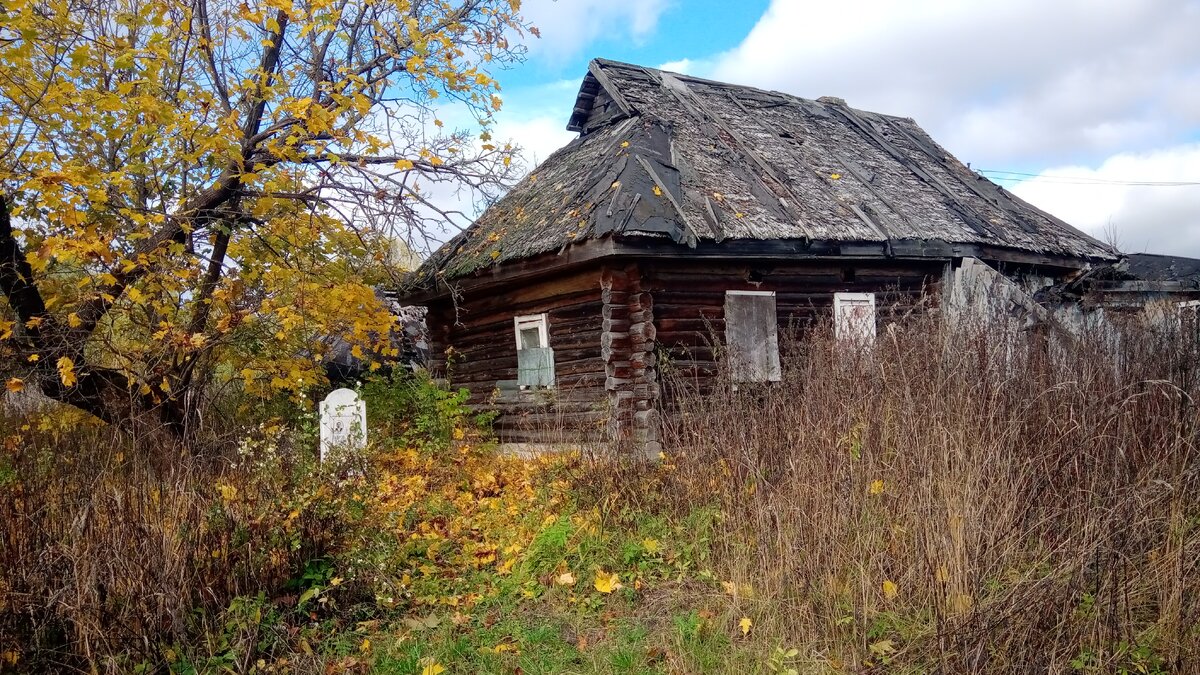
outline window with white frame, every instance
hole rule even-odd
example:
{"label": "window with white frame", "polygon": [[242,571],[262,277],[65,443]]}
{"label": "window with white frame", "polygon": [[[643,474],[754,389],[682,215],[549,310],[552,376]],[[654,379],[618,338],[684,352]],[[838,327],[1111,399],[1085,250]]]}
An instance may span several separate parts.
{"label": "window with white frame", "polygon": [[875,297],[873,293],[852,293],[844,292],[834,294],[834,319],[835,335],[838,340],[863,345],[873,344],[876,332]]}
{"label": "window with white frame", "polygon": [[518,361],[517,385],[523,389],[553,387],[555,379],[554,362],[554,355],[549,343],[549,327],[547,313],[518,316],[514,318],[514,332]]}
{"label": "window with white frame", "polygon": [[727,291],[725,301],[725,338],[734,382],[759,382],[780,381],[781,372],[778,343],[778,329],[775,292],[771,291]]}

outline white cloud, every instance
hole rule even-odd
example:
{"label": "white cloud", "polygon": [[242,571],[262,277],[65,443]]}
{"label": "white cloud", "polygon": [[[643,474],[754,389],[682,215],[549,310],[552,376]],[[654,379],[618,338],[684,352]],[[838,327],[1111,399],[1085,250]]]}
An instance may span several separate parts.
{"label": "white cloud", "polygon": [[1038,178],[1022,182],[1011,188],[1013,193],[1099,238],[1112,239],[1124,252],[1147,252],[1200,257],[1200,185],[1167,186],[1137,186],[1119,184],[1125,182],[1200,182],[1200,143],[1191,143],[1144,153],[1123,153],[1110,157],[1097,167],[1065,166],[1044,170]]}
{"label": "white cloud", "polygon": [[[574,138],[576,134],[565,129],[578,85],[576,80],[564,80],[507,92],[503,108],[497,114],[489,130],[494,144],[512,143],[520,149],[520,169],[531,170],[556,150]],[[468,226],[486,205],[480,194],[457,182],[442,182],[420,181],[420,188],[424,197],[438,209],[451,217],[437,226],[430,225],[426,231],[399,233],[416,253],[423,256]],[[468,109],[460,105],[446,105],[437,109],[436,113],[447,129],[466,130],[473,135],[481,131]],[[471,141],[476,150],[483,142],[476,137]],[[432,125],[426,125],[426,133],[436,133]],[[559,102],[558,106],[546,105],[550,100]],[[425,211],[432,217],[433,211]]]}
{"label": "white cloud", "polygon": [[[1200,0],[1010,0],[998,4],[950,0],[861,0],[854,5],[776,0],[738,47],[725,53],[662,63],[664,69],[814,97],[841,96],[857,107],[912,117],[960,158],[986,168],[1058,167],[1012,188],[1015,193],[1103,239],[1111,229],[1124,249],[1200,256],[1200,187],[1143,187],[1116,185],[1120,181],[1200,180],[1200,143],[1192,143],[1200,126],[1200,8]],[[523,11],[544,36],[529,45],[542,63],[565,62],[604,34],[650,39],[669,0],[526,0]],[[522,146],[530,169],[574,136],[564,130],[578,78],[505,92],[505,106],[497,120],[494,138]],[[1062,175],[1108,182],[1079,185],[1063,182]]]}
{"label": "white cloud", "polygon": [[546,158],[555,150],[569,142],[576,134],[565,129],[573,108],[582,77],[559,80],[506,92],[503,109],[497,114],[493,137],[501,141],[512,142],[522,149],[522,157],[527,167],[531,169]]}
{"label": "white cloud", "polygon": [[[571,60],[599,38],[616,36],[641,41],[649,39],[657,29],[659,20],[671,0],[523,0],[521,11],[524,18],[538,28],[541,38],[529,36],[524,40],[533,58],[552,71]],[[504,90],[504,105],[490,131],[494,142],[511,142],[521,149],[522,168],[529,171],[577,135],[565,129],[583,73],[577,77]],[[423,185],[424,195],[438,208],[455,214],[440,230],[412,234],[414,247],[422,252],[441,243],[465,226],[479,213],[482,204],[472,192],[450,183]],[[477,125],[464,107],[448,105],[437,109],[437,115],[449,129],[475,129]]]}
{"label": "white cloud", "polygon": [[504,141],[510,141],[521,148],[524,161],[529,169],[541,163],[551,154],[574,138],[577,134],[565,130],[568,112],[560,114],[551,113],[530,118],[507,119],[502,117],[494,131],[494,138]]}
{"label": "white cloud", "polygon": [[697,69],[698,62],[688,58],[685,58],[667,62],[657,66],[658,69],[676,73],[689,75],[694,73]]}
{"label": "white cloud", "polygon": [[740,46],[718,57],[708,74],[721,80],[786,91],[808,97],[838,95],[857,107],[913,117],[961,159],[998,169],[1053,156],[1092,161],[1131,148],[1141,149],[1178,143],[1184,132],[1200,125],[1200,4],[1197,0],[1014,0],[986,3],[945,0],[860,0],[854,3],[822,3],[775,0]]}
{"label": "white cloud", "polygon": [[527,41],[530,50],[552,58],[562,59],[575,55],[597,38],[608,33],[627,35],[637,40],[644,40],[656,29],[661,14],[667,7],[667,0],[525,0],[520,13],[540,31],[541,38]]}

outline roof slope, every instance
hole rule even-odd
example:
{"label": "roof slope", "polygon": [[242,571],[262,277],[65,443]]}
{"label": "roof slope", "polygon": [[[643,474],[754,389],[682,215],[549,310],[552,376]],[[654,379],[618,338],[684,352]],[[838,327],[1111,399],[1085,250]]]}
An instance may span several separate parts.
{"label": "roof slope", "polygon": [[1200,287],[1200,259],[1154,254],[1129,254],[1124,261],[1125,270],[1135,279],[1147,281],[1172,281],[1194,287]]}
{"label": "roof slope", "polygon": [[1019,199],[969,169],[933,141],[913,120],[851,109],[839,99],[808,100],[776,92],[714,82],[623,63],[595,59],[584,79],[568,129],[582,132],[579,138],[555,153],[465,231],[433,255],[423,271],[454,279],[496,264],[563,249],[579,241],[607,236],[662,238],[689,246],[733,240],[793,240],[799,253],[814,242],[864,242],[877,244],[881,255],[890,255],[893,243],[930,241],[994,247],[1044,256],[1101,260],[1116,258],[1111,248]]}

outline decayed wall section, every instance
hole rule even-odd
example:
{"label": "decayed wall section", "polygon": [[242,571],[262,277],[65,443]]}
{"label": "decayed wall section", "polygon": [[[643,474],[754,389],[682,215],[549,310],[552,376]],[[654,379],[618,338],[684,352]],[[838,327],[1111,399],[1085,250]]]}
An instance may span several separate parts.
{"label": "decayed wall section", "polygon": [[[830,320],[835,292],[875,292],[877,321],[884,324],[924,304],[938,304],[945,270],[943,260],[859,260],[733,261],[658,258],[643,260],[613,260],[560,276],[460,295],[456,307],[447,301],[431,306],[428,320],[434,372],[448,375],[452,386],[468,388],[473,406],[500,411],[495,427],[502,442],[615,441],[622,447],[658,451],[661,403],[675,393],[667,388],[677,377],[704,392],[722,380],[718,362],[719,345],[724,341],[725,291],[774,291],[781,343],[815,323]],[[498,397],[499,384],[517,379],[517,358],[513,328],[515,315],[548,314],[550,342],[555,358],[556,388],[546,391],[517,391],[511,385]]]}
{"label": "decayed wall section", "polygon": [[877,294],[877,320],[884,322],[917,306],[930,287],[939,282],[943,273],[941,261],[918,262],[894,261],[805,261],[792,263],[766,262],[761,263],[656,260],[642,264],[641,287],[653,295],[657,344],[669,363],[659,364],[662,371],[704,390],[709,389],[719,375],[718,356],[713,346],[724,341],[725,292],[731,290],[775,291],[779,332],[783,340],[816,322],[831,318],[834,292],[869,292]]}
{"label": "decayed wall section", "polygon": [[[432,366],[436,375],[448,377],[452,387],[469,389],[471,404],[481,409],[494,409],[500,412],[494,427],[502,442],[548,442],[599,439],[607,432],[606,364],[601,357],[602,308],[599,269],[591,268],[555,278],[465,293],[454,303],[444,302],[430,306],[429,317]],[[517,380],[517,359],[513,320],[516,315],[548,314],[549,342],[554,351],[556,382],[554,390],[517,392],[500,384]]]}

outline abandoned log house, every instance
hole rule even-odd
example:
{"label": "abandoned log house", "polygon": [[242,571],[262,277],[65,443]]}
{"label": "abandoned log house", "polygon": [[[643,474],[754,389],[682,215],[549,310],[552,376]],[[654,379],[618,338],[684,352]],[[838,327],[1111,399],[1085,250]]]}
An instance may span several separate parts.
{"label": "abandoned log house", "polygon": [[[838,334],[856,340],[872,340],[880,322],[936,293],[945,276],[970,261],[1024,285],[1047,286],[1067,281],[1096,265],[1117,261],[1115,250],[1007,193],[951,156],[910,119],[856,110],[837,98],[811,100],[606,60],[594,60],[582,82],[568,128],[580,136],[548,159],[467,229],[433,254],[399,294],[402,303],[426,305],[432,367],[472,393],[472,403],[498,410],[497,431],[503,442],[558,441],[542,429],[567,429],[569,440],[615,438],[654,448],[662,390],[659,374],[663,359],[700,379],[728,377],[740,382],[780,379],[780,334],[829,316]],[[711,336],[716,336],[731,358],[731,368],[719,370]]]}

